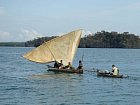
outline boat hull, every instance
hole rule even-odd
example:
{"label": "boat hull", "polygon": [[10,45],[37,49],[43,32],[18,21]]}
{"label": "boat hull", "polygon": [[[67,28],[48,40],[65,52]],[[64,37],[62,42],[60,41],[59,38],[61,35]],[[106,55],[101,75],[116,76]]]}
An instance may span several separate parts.
{"label": "boat hull", "polygon": [[83,74],[83,69],[64,69],[52,68],[48,68],[48,71],[59,72],[68,73],[72,73]]}
{"label": "boat hull", "polygon": [[112,75],[111,73],[107,73],[102,71],[97,71],[97,76],[105,77],[118,78],[123,78],[123,75]]}

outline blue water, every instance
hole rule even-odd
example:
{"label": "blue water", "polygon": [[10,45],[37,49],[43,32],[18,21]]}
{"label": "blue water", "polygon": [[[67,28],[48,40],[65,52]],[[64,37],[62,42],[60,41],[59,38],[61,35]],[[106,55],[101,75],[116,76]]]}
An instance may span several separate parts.
{"label": "blue water", "polygon": [[[59,73],[47,72],[47,68],[46,65],[31,62],[21,57],[23,54],[31,50],[33,48],[0,47],[0,105],[139,105],[140,101],[140,49],[104,49],[100,48],[96,49],[97,48],[85,49],[78,49],[74,61],[75,68],[78,64],[78,59],[79,61],[84,53],[83,62],[85,70],[83,74],[71,74]],[[96,69],[107,70],[111,70],[111,65],[114,64],[120,69],[120,73],[127,75],[129,75],[129,78],[119,79],[111,78],[107,78],[97,77],[95,71]]]}

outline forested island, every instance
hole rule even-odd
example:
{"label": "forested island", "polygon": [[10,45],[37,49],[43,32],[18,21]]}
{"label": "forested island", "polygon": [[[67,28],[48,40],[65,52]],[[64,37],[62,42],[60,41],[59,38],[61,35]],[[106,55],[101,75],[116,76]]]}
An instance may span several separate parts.
{"label": "forested island", "polygon": [[27,42],[0,42],[0,47],[25,47],[25,43]]}
{"label": "forested island", "polygon": [[98,32],[92,35],[90,35],[86,36],[81,39],[81,43],[80,43],[79,47],[84,48],[140,48],[140,36],[137,36],[133,34],[129,34],[129,32],[118,33],[116,32],[112,32],[100,31],[102,32]]}
{"label": "forested island", "polygon": [[[98,33],[86,35],[82,38],[81,39],[79,46],[79,48],[140,48],[140,36],[138,36],[134,34],[129,34],[129,32],[117,33],[119,32],[112,32],[103,31],[99,32],[96,32]],[[51,37],[43,37],[28,41],[23,43],[22,41],[20,44],[20,42],[16,44],[16,41],[14,44],[14,42],[10,44],[10,43],[8,44],[4,43],[0,43],[0,46],[3,46],[5,44],[7,46],[11,45],[11,46],[32,47],[36,47],[40,45],[46,41],[50,41],[49,40],[54,38],[58,36],[53,36]]]}

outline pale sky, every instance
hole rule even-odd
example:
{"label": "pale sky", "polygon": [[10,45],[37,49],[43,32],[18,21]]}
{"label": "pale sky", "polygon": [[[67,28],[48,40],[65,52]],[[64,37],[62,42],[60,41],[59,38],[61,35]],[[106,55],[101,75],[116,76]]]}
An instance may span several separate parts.
{"label": "pale sky", "polygon": [[140,35],[140,0],[0,0],[0,42],[11,42],[18,41],[18,42],[31,40],[38,37],[51,36],[59,35],[60,34],[65,33],[78,29],[85,29],[85,31],[96,33],[98,31],[105,30],[107,31],[126,32],[126,31],[137,35]]}

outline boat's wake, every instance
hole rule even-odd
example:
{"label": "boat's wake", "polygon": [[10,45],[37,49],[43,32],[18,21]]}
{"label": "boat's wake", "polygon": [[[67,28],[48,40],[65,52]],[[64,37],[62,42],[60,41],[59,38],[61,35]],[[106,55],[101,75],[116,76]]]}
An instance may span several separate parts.
{"label": "boat's wake", "polygon": [[58,73],[50,72],[51,73],[38,74],[34,74],[28,77],[28,79],[55,79],[62,78],[69,79],[75,75],[77,74],[62,73]]}

